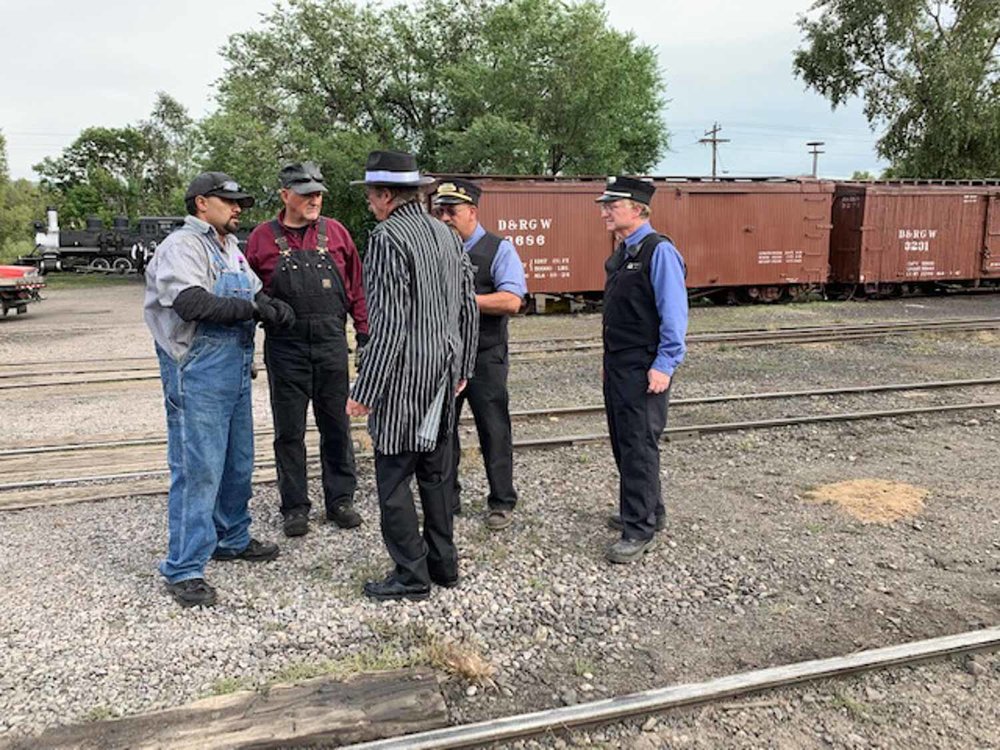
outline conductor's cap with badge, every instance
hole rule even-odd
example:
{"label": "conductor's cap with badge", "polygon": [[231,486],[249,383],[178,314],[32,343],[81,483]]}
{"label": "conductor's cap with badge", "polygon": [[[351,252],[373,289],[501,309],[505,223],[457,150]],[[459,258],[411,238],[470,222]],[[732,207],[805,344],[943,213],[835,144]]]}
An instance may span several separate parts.
{"label": "conductor's cap with badge", "polygon": [[622,200],[628,199],[648,206],[656,187],[649,181],[627,176],[609,176],[603,194],[594,200],[599,203],[611,203]]}
{"label": "conductor's cap with badge", "polygon": [[454,205],[469,204],[478,206],[482,191],[474,182],[460,178],[453,179],[441,182],[434,193],[433,200],[433,205]]}

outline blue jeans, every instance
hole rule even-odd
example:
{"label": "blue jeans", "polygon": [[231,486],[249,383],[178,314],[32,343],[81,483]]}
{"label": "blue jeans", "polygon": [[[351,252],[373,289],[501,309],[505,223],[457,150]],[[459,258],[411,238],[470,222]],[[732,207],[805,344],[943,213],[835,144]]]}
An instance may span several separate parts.
{"label": "blue jeans", "polygon": [[168,459],[171,475],[168,505],[169,544],[167,557],[158,568],[169,583],[204,577],[204,567],[215,550],[240,552],[249,544],[249,505],[254,456],[250,368],[253,356],[253,323],[228,326],[202,324],[186,356],[179,363],[157,345],[168,425]]}

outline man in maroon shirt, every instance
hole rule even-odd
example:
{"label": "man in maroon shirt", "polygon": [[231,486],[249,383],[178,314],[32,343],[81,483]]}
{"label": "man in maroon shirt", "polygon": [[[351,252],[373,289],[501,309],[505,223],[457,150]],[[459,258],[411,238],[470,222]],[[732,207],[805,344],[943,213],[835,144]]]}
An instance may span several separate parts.
{"label": "man in maroon shirt", "polygon": [[321,216],[323,194],[328,192],[318,166],[307,162],[287,165],[280,171],[280,194],[284,207],[275,220],[258,225],[249,238],[245,255],[271,297],[285,301],[295,309],[296,321],[291,328],[265,327],[265,353],[275,434],[274,446],[285,535],[298,537],[307,533],[310,504],[307,488],[305,434],[307,405],[311,399],[319,433],[323,488],[327,519],[342,528],[355,528],[363,521],[353,507],[356,478],[350,423],[345,410],[348,393],[348,349],[345,330],[347,312],[353,319],[359,347],[368,340],[368,324],[360,258],[348,230],[336,220]]}

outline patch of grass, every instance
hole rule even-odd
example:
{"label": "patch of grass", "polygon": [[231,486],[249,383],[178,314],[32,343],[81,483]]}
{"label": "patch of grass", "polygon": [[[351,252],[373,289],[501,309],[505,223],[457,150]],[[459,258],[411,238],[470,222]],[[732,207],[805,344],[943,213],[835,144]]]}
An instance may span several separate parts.
{"label": "patch of grass", "polygon": [[247,689],[249,687],[244,679],[240,678],[225,677],[217,680],[213,683],[210,689],[210,694],[217,696],[230,694],[238,691]]}
{"label": "patch of grass", "polygon": [[528,580],[529,587],[536,591],[540,591],[547,590],[551,584],[546,580],[541,578],[533,577]]}
{"label": "patch of grass", "polygon": [[578,658],[574,660],[573,667],[574,674],[579,677],[581,677],[585,674],[594,674],[595,670],[594,666],[589,660]]}
{"label": "patch of grass", "polygon": [[482,684],[494,684],[492,679],[496,672],[495,666],[470,645],[446,639],[430,638],[425,648],[426,659],[430,665],[471,682]]}
{"label": "patch of grass", "polygon": [[143,282],[143,276],[138,274],[127,275],[109,274],[82,274],[66,272],[62,273],[50,273],[45,276],[46,286],[48,290],[73,289],[115,286],[137,285]]}
{"label": "patch of grass", "polygon": [[855,719],[870,719],[867,706],[863,703],[854,699],[842,692],[838,691],[832,700],[830,705],[838,709],[844,709]]}
{"label": "patch of grass", "polygon": [[334,679],[343,679],[356,673],[387,671],[429,663],[422,651],[401,650],[392,645],[384,645],[380,647],[368,647],[340,659],[296,662],[284,668],[270,680],[270,684],[281,683],[293,683],[327,675]]}
{"label": "patch of grass", "polygon": [[100,705],[92,708],[84,715],[83,720],[87,722],[95,722],[106,721],[115,718],[115,712],[109,707],[105,705]]}
{"label": "patch of grass", "polygon": [[264,630],[269,633],[280,632],[287,630],[287,624],[280,622],[267,622],[264,626]]}
{"label": "patch of grass", "polygon": [[805,527],[809,532],[814,534],[818,534],[825,530],[825,524],[818,522],[810,522],[805,525]]}

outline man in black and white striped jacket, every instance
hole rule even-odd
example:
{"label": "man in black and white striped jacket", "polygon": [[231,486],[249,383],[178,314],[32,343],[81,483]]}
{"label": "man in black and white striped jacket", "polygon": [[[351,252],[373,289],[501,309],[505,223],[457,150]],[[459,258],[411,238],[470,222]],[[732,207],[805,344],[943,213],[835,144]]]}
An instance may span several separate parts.
{"label": "man in black and white striped jacket", "polygon": [[[359,373],[346,408],[351,416],[369,415],[369,430],[373,439],[383,538],[396,567],[384,580],[365,583],[364,593],[375,600],[427,598],[432,582],[449,587],[458,584],[457,551],[453,542],[453,486],[448,482],[453,401],[474,371],[479,322],[471,263],[454,233],[444,224],[426,213],[420,199],[420,188],[434,181],[419,174],[414,157],[403,152],[375,151],[368,156],[364,181],[369,207],[380,223],[371,233],[364,261],[364,287],[368,303],[370,338],[361,353]],[[415,473],[425,519],[422,535],[409,483]]]}

